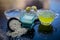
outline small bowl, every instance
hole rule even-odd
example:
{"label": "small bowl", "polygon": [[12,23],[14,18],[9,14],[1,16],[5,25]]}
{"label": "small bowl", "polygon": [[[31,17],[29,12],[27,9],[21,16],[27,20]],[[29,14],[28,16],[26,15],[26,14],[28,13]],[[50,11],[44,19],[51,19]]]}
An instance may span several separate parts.
{"label": "small bowl", "polygon": [[48,10],[39,10],[37,13],[37,15],[39,19],[39,20],[43,26],[44,25],[47,26],[51,24],[54,20],[55,19],[56,19],[58,15],[57,14],[57,13],[52,12],[54,11]]}

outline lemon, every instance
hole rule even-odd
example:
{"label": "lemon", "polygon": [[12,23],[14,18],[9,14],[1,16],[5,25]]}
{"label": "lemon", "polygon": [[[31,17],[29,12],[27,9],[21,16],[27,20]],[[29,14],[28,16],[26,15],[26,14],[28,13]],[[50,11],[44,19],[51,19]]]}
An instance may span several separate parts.
{"label": "lemon", "polygon": [[37,11],[37,7],[35,6],[30,7],[35,10],[33,11]]}
{"label": "lemon", "polygon": [[32,7],[26,7],[26,12],[30,12],[31,8]]}

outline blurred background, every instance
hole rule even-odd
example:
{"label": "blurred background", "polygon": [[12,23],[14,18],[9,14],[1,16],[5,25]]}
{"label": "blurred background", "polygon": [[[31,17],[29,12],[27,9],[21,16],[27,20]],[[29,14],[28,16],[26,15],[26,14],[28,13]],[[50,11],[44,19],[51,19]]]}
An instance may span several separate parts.
{"label": "blurred background", "polygon": [[37,6],[38,9],[49,9],[49,0],[0,0],[0,17],[4,16],[3,15],[3,12],[6,10],[13,9],[11,8],[16,9],[24,9],[28,6],[33,6],[33,5]]}
{"label": "blurred background", "polygon": [[[43,5],[43,8],[48,9],[48,4],[49,4],[48,0],[0,0],[0,10],[3,9],[1,10],[6,10],[12,8],[25,9],[27,7],[25,6],[30,6],[35,5],[40,9]],[[39,6],[40,7],[38,7],[38,6]]]}

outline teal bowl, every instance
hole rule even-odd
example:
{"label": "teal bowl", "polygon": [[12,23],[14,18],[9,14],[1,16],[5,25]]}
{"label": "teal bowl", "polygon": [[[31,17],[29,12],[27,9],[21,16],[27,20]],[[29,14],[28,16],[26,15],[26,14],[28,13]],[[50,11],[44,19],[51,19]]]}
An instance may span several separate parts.
{"label": "teal bowl", "polygon": [[24,15],[20,17],[20,22],[21,20],[22,27],[29,28],[29,29],[33,28],[35,19],[36,19],[36,16],[32,14],[25,13]]}

